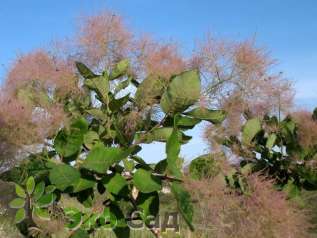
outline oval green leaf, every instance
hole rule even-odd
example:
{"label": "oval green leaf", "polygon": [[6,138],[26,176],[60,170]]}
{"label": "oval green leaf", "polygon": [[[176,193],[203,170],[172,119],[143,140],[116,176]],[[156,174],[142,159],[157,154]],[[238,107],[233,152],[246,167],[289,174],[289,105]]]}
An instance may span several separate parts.
{"label": "oval green leaf", "polygon": [[25,206],[25,200],[21,198],[16,198],[10,202],[9,205],[10,207],[16,209],[21,208]]}
{"label": "oval green leaf", "polygon": [[34,207],[34,214],[42,220],[48,221],[50,220],[50,216],[48,211],[45,209],[40,208],[36,207],[35,209]]}
{"label": "oval green leaf", "polygon": [[94,187],[96,183],[95,181],[89,180],[82,178],[80,178],[78,182],[79,183],[74,184],[73,187],[73,192],[78,192]]}
{"label": "oval green leaf", "polygon": [[33,195],[34,199],[37,200],[42,196],[45,190],[45,184],[42,180],[42,182],[38,183],[35,188]]}
{"label": "oval green leaf", "polygon": [[150,193],[152,192],[161,190],[162,186],[162,183],[160,178],[156,176],[152,175],[152,172],[141,168],[136,171],[133,177],[133,182],[136,188],[140,191],[144,193]]}
{"label": "oval green leaf", "polygon": [[102,181],[106,188],[109,192],[114,194],[117,195],[121,194],[122,195],[127,195],[128,191],[128,184],[126,180],[121,174],[117,173],[113,174],[115,175],[109,175],[105,177],[104,177]]}
{"label": "oval green leaf", "polygon": [[100,173],[106,173],[110,166],[121,161],[123,159],[127,157],[131,152],[133,148],[130,148],[126,150],[124,150],[120,148],[115,147],[95,146],[89,153],[87,157],[84,161],[82,165],[82,167]]}
{"label": "oval green leaf", "polygon": [[25,209],[23,208],[19,208],[21,209],[17,210],[15,217],[15,223],[19,223],[23,221],[25,219],[26,215]]}
{"label": "oval green leaf", "polygon": [[63,191],[64,190],[68,187],[73,185],[74,184],[78,183],[78,182],[80,178],[80,172],[76,169],[69,165],[63,164],[59,164],[61,165],[57,165],[50,170],[49,176],[50,182],[54,185],[59,189]]}
{"label": "oval green leaf", "polygon": [[259,118],[255,118],[248,120],[244,126],[243,125],[242,136],[242,142],[247,145],[250,145],[253,139],[257,134],[257,133],[261,131],[261,122]]}
{"label": "oval green leaf", "polygon": [[18,196],[22,198],[26,198],[26,192],[25,191],[20,185],[16,184],[15,185],[15,191]]}
{"label": "oval green leaf", "polygon": [[196,70],[190,70],[192,71],[187,71],[180,74],[172,78],[171,82],[167,88],[162,96],[160,104],[162,109],[165,113],[171,113],[182,112],[192,105],[196,103],[200,96],[200,92],[201,88],[199,72]]}
{"label": "oval green leaf", "polygon": [[35,180],[33,176],[32,176],[30,177],[29,177],[26,183],[27,192],[30,196],[33,192],[35,187]]}
{"label": "oval green leaf", "polygon": [[39,198],[39,199],[36,204],[37,204],[37,206],[42,208],[43,207],[47,207],[53,203],[54,201],[54,194],[52,193],[48,193],[50,194],[46,194]]}
{"label": "oval green leaf", "polygon": [[193,117],[199,119],[208,121],[212,123],[217,124],[222,123],[226,116],[226,115],[225,111],[221,110],[213,110],[205,108],[196,108],[186,113],[185,114]]}
{"label": "oval green leaf", "polygon": [[115,65],[115,66],[111,73],[109,78],[111,79],[109,80],[112,80],[120,77],[127,73],[127,71],[129,67],[129,61],[128,59],[124,59],[120,61]]}

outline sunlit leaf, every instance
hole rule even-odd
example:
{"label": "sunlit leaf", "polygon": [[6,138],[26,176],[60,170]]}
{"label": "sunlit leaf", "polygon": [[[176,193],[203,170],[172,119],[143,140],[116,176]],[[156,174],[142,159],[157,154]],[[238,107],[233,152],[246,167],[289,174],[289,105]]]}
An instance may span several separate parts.
{"label": "sunlit leaf", "polygon": [[15,191],[18,196],[22,198],[26,198],[26,192],[25,191],[20,185],[16,184],[15,185]]}
{"label": "sunlit leaf", "polygon": [[133,182],[136,188],[140,191],[144,193],[150,193],[152,192],[161,190],[162,186],[162,183],[160,178],[153,175],[152,176],[152,172],[141,168],[136,171],[133,177]]}
{"label": "sunlit leaf", "polygon": [[82,165],[82,167],[100,173],[105,173],[109,168],[113,164],[118,162],[127,157],[131,152],[131,148],[126,150],[119,148],[111,147],[99,146],[95,146],[90,152],[87,157],[84,161]]}
{"label": "sunlit leaf", "polygon": [[19,223],[23,221],[25,219],[26,215],[25,209],[23,208],[19,208],[21,209],[17,210],[15,217],[15,223]]}
{"label": "sunlit leaf", "polygon": [[255,118],[248,120],[244,126],[243,125],[242,138],[243,143],[249,145],[258,132],[260,132],[261,128],[261,122],[259,118]]}
{"label": "sunlit leaf", "polygon": [[186,113],[185,114],[193,117],[198,119],[205,120],[211,122],[215,124],[222,123],[226,116],[226,113],[222,110],[212,110],[204,108],[198,107],[200,108],[196,108]]}
{"label": "sunlit leaf", "polygon": [[109,80],[112,80],[120,77],[127,73],[127,71],[129,67],[129,61],[128,59],[124,59],[120,61],[115,65],[115,66],[111,73],[109,78],[111,79]]}
{"label": "sunlit leaf", "polygon": [[33,192],[35,187],[35,181],[33,176],[32,176],[30,177],[29,177],[26,183],[27,192],[30,196]]}
{"label": "sunlit leaf", "polygon": [[84,64],[80,62],[75,62],[77,69],[82,76],[86,79],[94,78],[98,76],[96,75]]}
{"label": "sunlit leaf", "polygon": [[114,194],[117,195],[122,194],[120,195],[126,196],[129,191],[128,190],[128,184],[126,180],[123,176],[118,173],[114,173],[116,174],[105,176],[102,181],[106,188],[109,192]]}
{"label": "sunlit leaf", "polygon": [[50,171],[49,178],[52,184],[56,186],[57,188],[61,190],[65,190],[66,188],[75,184],[78,183],[78,182],[80,178],[80,174],[78,170],[69,165],[63,164],[59,164],[61,165],[57,165]]}
{"label": "sunlit leaf", "polygon": [[35,188],[34,191],[33,196],[35,200],[38,200],[43,194],[45,190],[45,182],[41,181],[43,182],[38,183]]}
{"label": "sunlit leaf", "polygon": [[77,183],[73,184],[73,192],[79,192],[87,189],[92,188],[95,186],[96,182],[94,181],[82,178],[80,178]]}
{"label": "sunlit leaf", "polygon": [[160,103],[161,107],[165,113],[171,113],[182,112],[195,103],[196,103],[200,96],[200,79],[199,74],[197,70],[193,70],[191,71],[187,71],[180,74],[172,78],[171,82],[166,90],[162,96]]}
{"label": "sunlit leaf", "polygon": [[24,207],[25,205],[25,199],[20,198],[16,198],[10,202],[9,205],[10,207],[15,209]]}

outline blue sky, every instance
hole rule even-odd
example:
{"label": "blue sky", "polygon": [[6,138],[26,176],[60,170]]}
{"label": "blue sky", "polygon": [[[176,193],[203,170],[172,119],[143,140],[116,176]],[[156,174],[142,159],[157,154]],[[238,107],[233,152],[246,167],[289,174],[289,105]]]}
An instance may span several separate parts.
{"label": "blue sky", "polygon": [[[147,32],[159,39],[172,39],[180,42],[182,47],[189,52],[197,41],[207,32],[230,39],[244,39],[256,36],[258,45],[266,47],[278,61],[277,70],[283,71],[285,76],[293,81],[297,91],[296,102],[300,105],[310,108],[317,104],[317,1],[311,0],[300,1],[294,0],[226,0],[219,1],[205,0],[88,0],[2,0],[0,7],[0,80],[4,78],[5,72],[17,53],[26,52],[35,48],[45,46],[50,40],[64,37],[72,34],[76,25],[76,17],[81,14],[92,14],[104,9],[110,9],[125,17],[128,25],[137,32]],[[195,139],[191,145],[186,146],[184,153],[188,159],[201,152],[205,148],[200,139]],[[152,155],[158,153],[163,149],[159,146],[155,146],[148,151],[153,151]],[[201,134],[201,127],[191,133],[195,135]]]}

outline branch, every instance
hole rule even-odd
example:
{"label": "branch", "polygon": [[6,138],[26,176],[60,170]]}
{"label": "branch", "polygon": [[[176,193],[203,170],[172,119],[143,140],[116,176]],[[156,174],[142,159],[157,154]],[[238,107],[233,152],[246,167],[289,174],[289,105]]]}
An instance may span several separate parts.
{"label": "branch", "polygon": [[[174,181],[183,182],[183,180],[172,176],[168,176],[167,174],[163,174],[153,173],[151,174],[157,177],[159,177],[163,180]],[[133,178],[133,176],[131,175],[124,175],[125,179],[128,181],[132,180]]]}
{"label": "branch", "polygon": [[[162,126],[169,115],[167,114],[165,114],[164,118],[157,124],[148,131],[143,134],[147,134],[152,132],[152,131],[156,129],[161,127]],[[138,142],[137,140],[134,144],[133,142],[133,145],[137,145],[142,143],[143,141],[141,137]]]}

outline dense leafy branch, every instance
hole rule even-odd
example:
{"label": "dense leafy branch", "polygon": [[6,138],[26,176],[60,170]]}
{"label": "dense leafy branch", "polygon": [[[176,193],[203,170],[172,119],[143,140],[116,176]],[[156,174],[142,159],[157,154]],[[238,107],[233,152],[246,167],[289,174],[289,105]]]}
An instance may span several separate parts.
{"label": "dense leafy branch", "polygon": [[[129,237],[130,229],[127,222],[132,218],[127,216],[127,212],[139,211],[141,220],[153,233],[158,234],[151,227],[148,218],[157,216],[159,212],[159,194],[164,186],[169,186],[177,201],[179,210],[186,222],[192,230],[193,208],[190,195],[182,186],[182,179],[183,175],[179,155],[181,145],[188,142],[192,138],[184,134],[185,130],[190,129],[203,120],[213,123],[221,123],[225,117],[225,112],[218,110],[212,110],[194,106],[200,97],[200,76],[197,70],[187,71],[177,75],[166,81],[151,75],[138,85],[129,73],[129,60],[122,60],[116,64],[114,68],[99,75],[95,73],[82,63],[76,63],[77,68],[83,79],[83,91],[87,93],[85,104],[81,103],[78,98],[68,99],[74,103],[65,103],[65,109],[69,114],[72,122],[69,126],[60,129],[51,143],[47,143],[46,150],[39,154],[44,164],[41,171],[47,176],[40,176],[39,172],[33,171],[26,180],[17,183],[17,192],[18,198],[11,203],[12,207],[17,208],[16,223],[33,224],[31,229],[37,234],[41,229],[41,221],[54,223],[55,219],[61,221],[65,228],[58,230],[64,234],[59,237],[85,237],[102,227],[111,227],[118,237]],[[138,154],[142,148],[142,143],[151,143],[155,141],[166,142],[166,158],[155,165],[147,164]],[[162,119],[158,121],[153,118],[152,110],[153,106],[161,108]],[[49,209],[57,209],[61,211],[62,218],[55,218],[50,214]],[[65,205],[64,201],[67,196],[73,200],[73,205]],[[128,211],[122,206],[122,202],[129,207]],[[145,96],[151,100],[144,101],[141,96]],[[135,93],[128,89],[132,87],[136,89]],[[58,235],[47,231],[49,236]],[[25,201],[29,202],[28,206],[24,208]]]}

